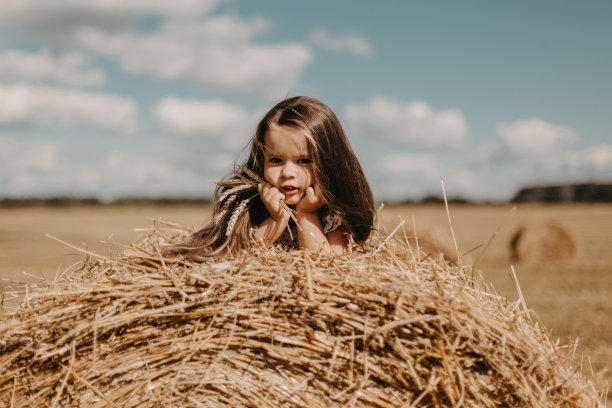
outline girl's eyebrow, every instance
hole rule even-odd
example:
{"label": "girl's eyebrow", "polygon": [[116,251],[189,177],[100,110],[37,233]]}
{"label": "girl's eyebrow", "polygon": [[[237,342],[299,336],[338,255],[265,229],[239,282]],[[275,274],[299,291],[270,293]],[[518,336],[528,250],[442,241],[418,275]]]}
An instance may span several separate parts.
{"label": "girl's eyebrow", "polygon": [[[281,156],[284,154],[271,151],[265,151],[264,154],[266,156]],[[298,154],[299,157],[307,157],[309,158],[313,155],[309,152],[305,152],[305,153]]]}

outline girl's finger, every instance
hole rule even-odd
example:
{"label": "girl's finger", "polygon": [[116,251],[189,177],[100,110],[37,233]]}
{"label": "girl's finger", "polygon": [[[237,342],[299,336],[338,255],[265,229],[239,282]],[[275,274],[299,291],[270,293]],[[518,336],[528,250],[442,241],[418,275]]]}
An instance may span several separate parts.
{"label": "girl's finger", "polygon": [[315,188],[312,186],[307,188],[306,193],[307,199],[310,201],[314,201],[316,197],[316,195]]}

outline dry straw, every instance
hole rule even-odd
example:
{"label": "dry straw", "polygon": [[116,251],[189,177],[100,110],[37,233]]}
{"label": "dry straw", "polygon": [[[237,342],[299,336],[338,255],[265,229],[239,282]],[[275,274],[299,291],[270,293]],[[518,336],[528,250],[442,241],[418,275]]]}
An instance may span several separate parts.
{"label": "dry straw", "polygon": [[312,252],[257,247],[222,261],[186,265],[171,259],[160,260],[160,245],[176,242],[187,233],[172,225],[158,225],[142,244],[132,246],[138,253],[120,258],[92,257],[77,271],[66,273],[60,281],[47,287],[30,287],[19,308],[0,317],[0,407],[144,407],[157,406],[208,407],[602,407],[605,396],[571,363],[572,351],[553,342],[518,303],[505,300],[480,287],[465,269],[426,258],[405,242],[394,238],[376,236],[343,258]]}

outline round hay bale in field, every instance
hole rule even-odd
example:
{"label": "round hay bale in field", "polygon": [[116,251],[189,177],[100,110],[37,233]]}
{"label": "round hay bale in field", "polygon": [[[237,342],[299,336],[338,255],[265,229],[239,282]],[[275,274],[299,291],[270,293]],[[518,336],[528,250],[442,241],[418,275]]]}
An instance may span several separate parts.
{"label": "round hay bale in field", "polygon": [[545,264],[566,262],[570,260],[574,257],[576,250],[575,242],[567,228],[563,226],[559,221],[551,221],[531,223],[522,225],[514,232],[510,241],[510,245],[511,259],[515,262],[534,264]]}
{"label": "round hay bale in field", "polygon": [[161,406],[186,407],[454,407],[458,406],[481,407],[596,407],[603,396],[570,362],[571,354],[549,338],[547,332],[534,323],[519,302],[512,302],[481,289],[465,267],[454,267],[428,259],[421,261],[410,256],[411,249],[394,240],[377,238],[346,256],[334,257],[307,251],[254,248],[223,261],[188,265],[170,259],[160,260],[158,243],[166,238],[160,231],[136,248],[140,253],[118,259],[100,257],[86,262],[80,270],[66,274],[61,281],[46,288],[29,287],[18,310],[0,316],[0,407],[138,407]]}

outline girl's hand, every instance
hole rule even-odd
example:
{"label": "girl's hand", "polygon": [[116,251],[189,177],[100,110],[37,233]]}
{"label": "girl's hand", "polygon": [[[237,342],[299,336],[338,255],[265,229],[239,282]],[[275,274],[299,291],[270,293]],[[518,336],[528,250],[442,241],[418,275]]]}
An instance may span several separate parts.
{"label": "girl's hand", "polygon": [[320,208],[325,204],[320,192],[318,185],[316,183],[312,186],[308,187],[302,199],[297,203],[296,208],[296,212],[311,213],[316,211]]}
{"label": "girl's hand", "polygon": [[277,221],[281,221],[288,215],[282,207],[280,202],[284,200],[285,196],[280,190],[269,183],[263,182],[258,184],[258,191],[261,197],[262,201],[269,213],[270,217]]}

